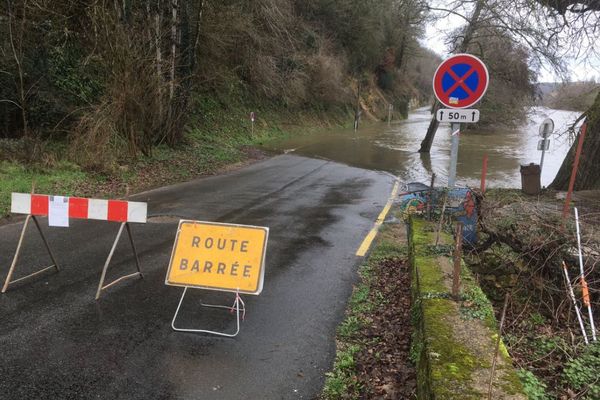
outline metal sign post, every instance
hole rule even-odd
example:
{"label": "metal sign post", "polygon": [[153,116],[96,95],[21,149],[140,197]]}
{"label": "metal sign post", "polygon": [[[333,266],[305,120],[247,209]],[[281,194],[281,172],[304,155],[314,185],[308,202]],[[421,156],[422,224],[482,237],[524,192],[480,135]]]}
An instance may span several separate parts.
{"label": "metal sign post", "polygon": [[255,112],[251,112],[250,114],[251,126],[251,136],[253,136],[254,128],[255,116]]}
{"label": "metal sign post", "polygon": [[457,162],[458,156],[458,152],[460,132],[460,123],[452,123],[451,128],[452,132],[451,141],[451,153],[450,166],[448,180],[448,188],[454,188],[456,179]]}
{"label": "metal sign post", "polygon": [[392,116],[393,106],[392,104],[389,104],[388,111],[388,126],[391,126],[391,120]]}
{"label": "metal sign post", "polygon": [[486,91],[489,83],[489,74],[486,66],[480,59],[469,54],[457,54],[442,62],[438,67],[433,78],[433,88],[436,98],[449,109],[439,109],[436,113],[437,122],[450,122],[452,135],[451,140],[451,156],[447,187],[451,188],[455,187],[459,143],[460,123],[474,123],[479,121],[479,111],[474,109],[465,109],[475,104],[482,98]]}
{"label": "metal sign post", "polygon": [[554,127],[554,123],[552,119],[548,118],[540,125],[539,130],[539,136],[543,138],[538,144],[538,150],[541,150],[542,152],[540,164],[540,174],[543,168],[545,153],[549,148],[550,140],[547,138],[553,133]]}

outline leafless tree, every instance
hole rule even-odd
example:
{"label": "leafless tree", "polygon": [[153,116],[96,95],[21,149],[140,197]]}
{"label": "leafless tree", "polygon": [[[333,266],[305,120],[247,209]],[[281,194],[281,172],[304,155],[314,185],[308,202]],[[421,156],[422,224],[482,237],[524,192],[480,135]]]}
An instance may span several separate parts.
{"label": "leafless tree", "polygon": [[[564,51],[564,26],[556,22],[557,16],[533,0],[519,0],[515,1],[499,0],[457,0],[442,5],[430,4],[430,10],[438,15],[438,18],[445,18],[451,15],[459,17],[465,22],[464,28],[449,35],[447,43],[451,53],[458,53],[467,52],[474,43],[474,37],[484,38],[488,35],[501,35],[503,39],[512,42],[514,46],[524,46],[532,56],[532,60],[536,66],[549,63],[556,72],[564,73],[565,69],[564,59],[561,52]],[[419,152],[429,152],[434,139],[438,124],[433,117],[425,137],[421,144]],[[434,106],[434,114],[439,106],[437,102]]]}

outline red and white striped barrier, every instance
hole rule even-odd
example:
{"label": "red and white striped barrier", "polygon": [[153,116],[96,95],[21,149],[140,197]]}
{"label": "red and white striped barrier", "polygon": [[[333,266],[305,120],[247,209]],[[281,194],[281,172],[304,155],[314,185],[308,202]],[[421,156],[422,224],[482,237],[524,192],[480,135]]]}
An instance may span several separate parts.
{"label": "red and white striped barrier", "polygon": [[[147,217],[147,203],[116,200],[111,200],[91,199],[75,197],[64,197],[68,203],[68,217],[78,219],[87,219],[120,222],[146,223]],[[38,216],[49,216],[49,206],[51,199],[55,196],[18,193],[12,193],[11,212],[15,214],[24,214]]]}
{"label": "red and white striped barrier", "polygon": [[[1,292],[5,293],[9,285],[39,274],[51,269],[59,270],[59,266],[51,250],[47,240],[36,217],[41,216],[47,216],[49,226],[68,227],[70,218],[120,222],[120,227],[102,271],[96,295],[97,300],[103,290],[125,279],[138,276],[143,277],[138,256],[129,223],[147,223],[147,203],[116,200],[106,200],[19,193],[12,193],[11,202],[11,212],[15,214],[27,214],[14,257],[3,286]],[[25,232],[31,219],[34,223],[53,262],[51,266],[45,267],[29,275],[12,280],[25,236]],[[138,271],[121,277],[108,284],[104,285],[107,270],[121,236],[126,229]]]}

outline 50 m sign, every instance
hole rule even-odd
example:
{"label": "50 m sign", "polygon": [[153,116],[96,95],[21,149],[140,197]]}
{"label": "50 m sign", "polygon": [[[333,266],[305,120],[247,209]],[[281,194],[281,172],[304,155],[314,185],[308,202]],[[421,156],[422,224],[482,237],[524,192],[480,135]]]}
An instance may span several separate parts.
{"label": "50 m sign", "polygon": [[479,121],[480,114],[479,110],[475,109],[439,109],[436,113],[436,120],[439,122],[464,123],[475,123]]}

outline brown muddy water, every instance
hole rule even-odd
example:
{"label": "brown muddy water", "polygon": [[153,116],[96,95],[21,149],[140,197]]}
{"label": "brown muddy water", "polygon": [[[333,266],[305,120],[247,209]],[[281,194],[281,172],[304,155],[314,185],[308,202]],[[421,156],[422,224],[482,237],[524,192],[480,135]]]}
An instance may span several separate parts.
{"label": "brown muddy water", "polygon": [[[441,124],[434,141],[431,154],[419,154],[418,149],[429,124],[430,116],[428,108],[420,108],[411,113],[408,119],[394,122],[389,126],[385,123],[362,124],[357,134],[351,129],[327,129],[308,134],[271,142],[266,145],[267,150],[292,153],[305,156],[323,158],[363,168],[386,171],[396,175],[405,182],[430,182],[432,172],[437,175],[436,182],[444,185],[447,181],[450,152],[450,124]],[[483,158],[486,153],[489,157],[487,182],[489,187],[521,187],[520,165],[540,162],[541,152],[537,150],[539,125],[546,118],[553,118],[555,125],[555,132],[551,137],[550,149],[546,152],[542,174],[542,186],[550,184],[561,164],[570,146],[569,138],[564,133],[569,125],[578,117],[580,113],[537,107],[531,109],[528,119],[520,127],[513,129],[485,130],[464,132],[461,136],[457,172],[457,185],[479,186]]]}

